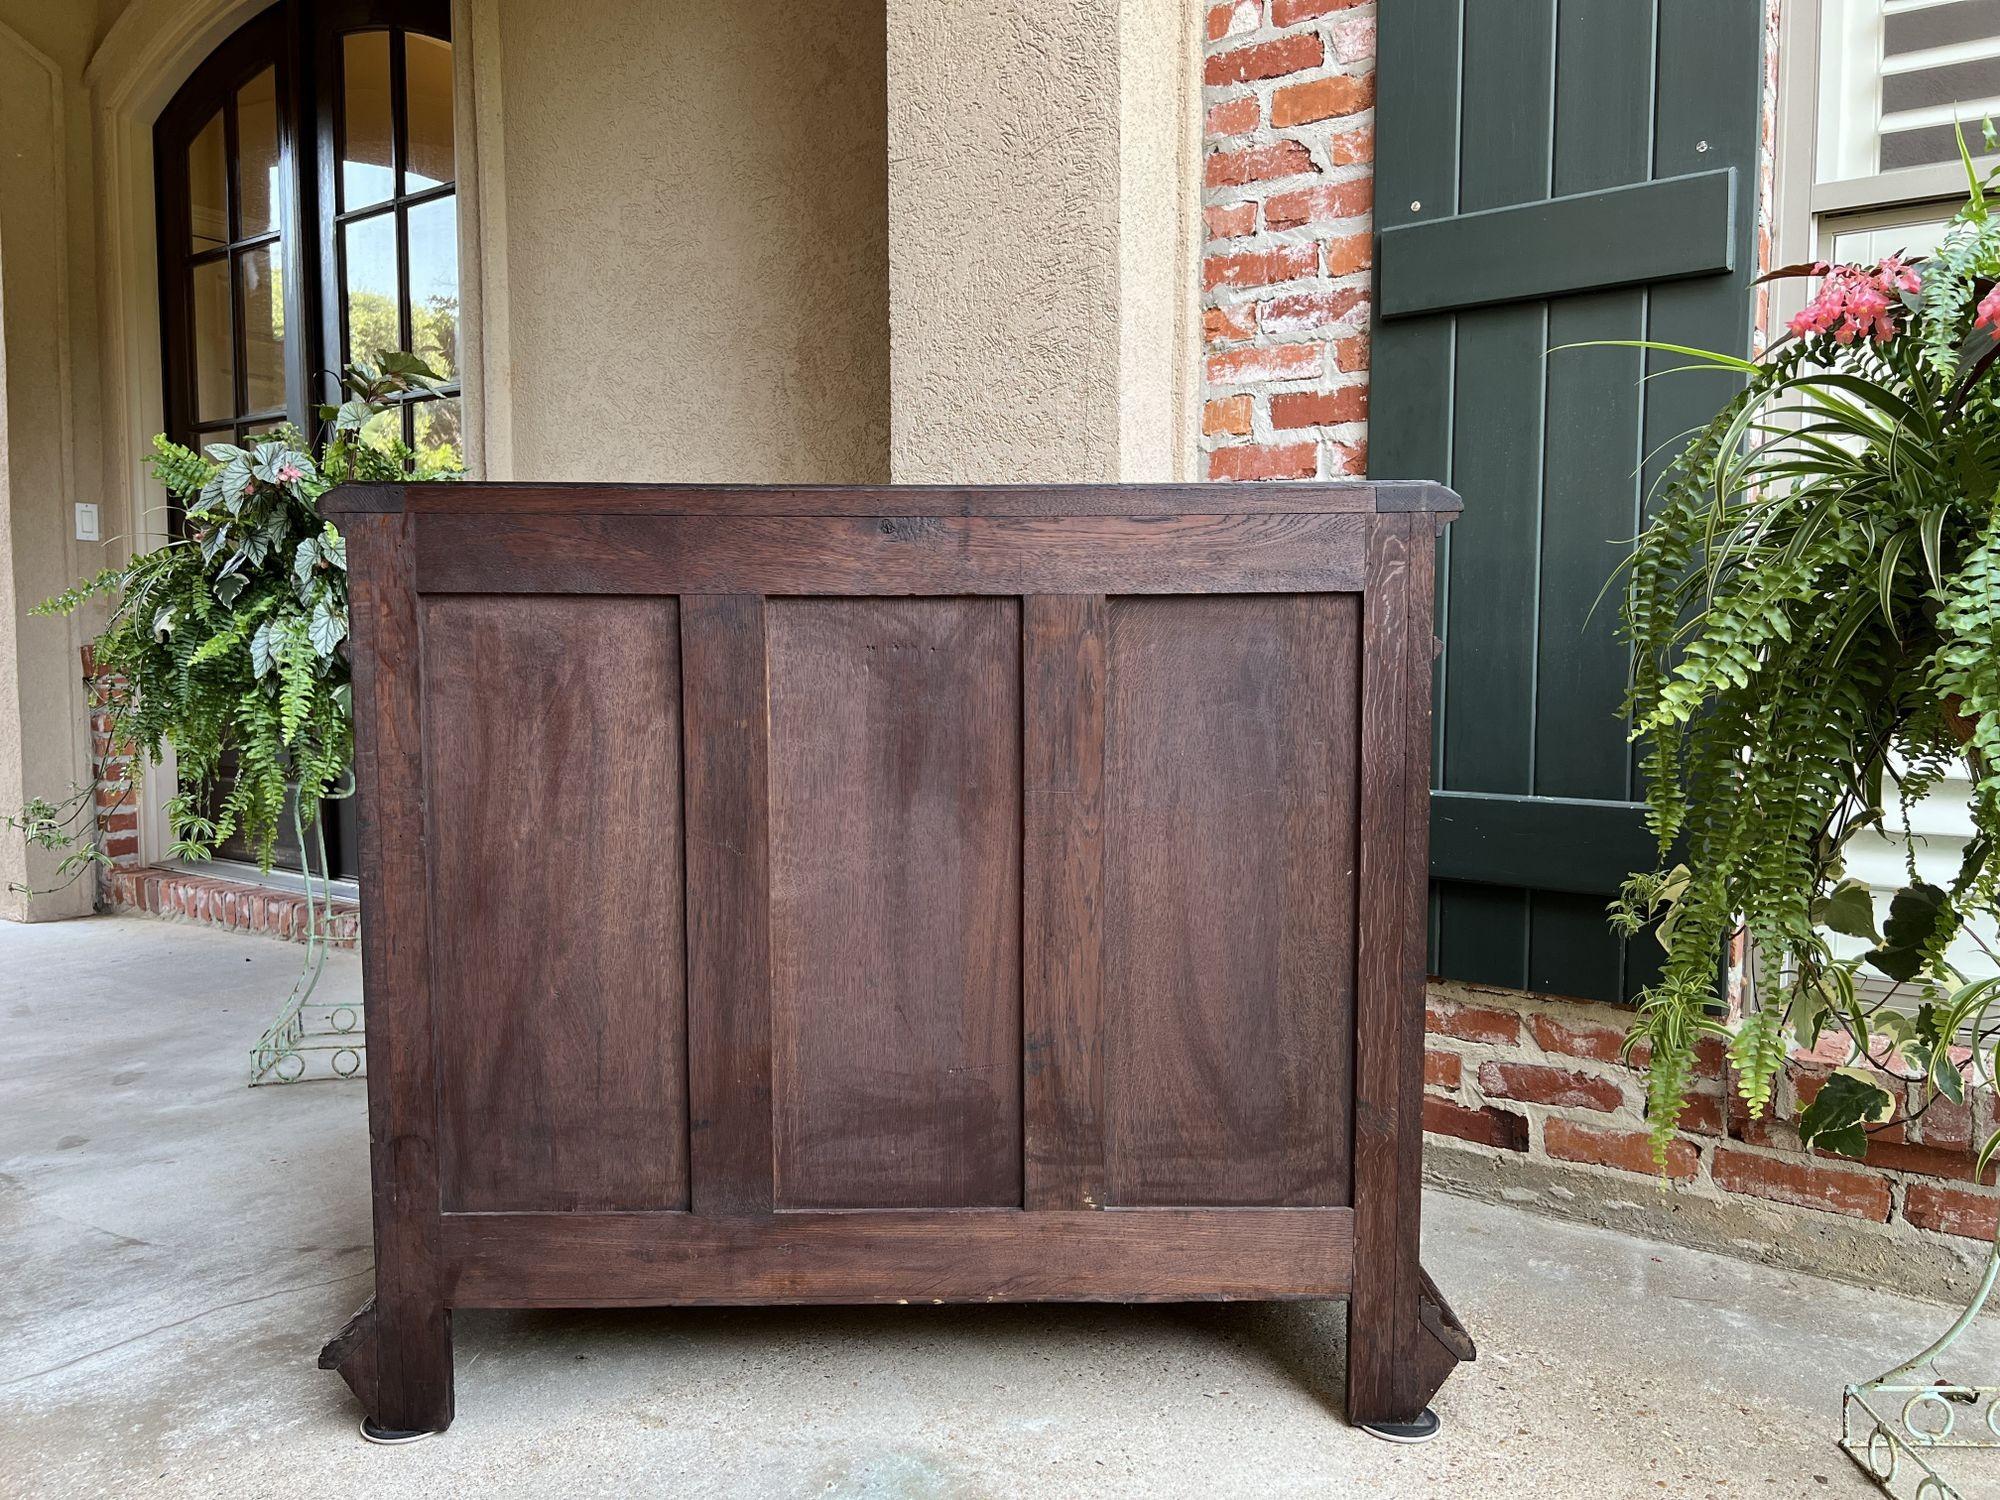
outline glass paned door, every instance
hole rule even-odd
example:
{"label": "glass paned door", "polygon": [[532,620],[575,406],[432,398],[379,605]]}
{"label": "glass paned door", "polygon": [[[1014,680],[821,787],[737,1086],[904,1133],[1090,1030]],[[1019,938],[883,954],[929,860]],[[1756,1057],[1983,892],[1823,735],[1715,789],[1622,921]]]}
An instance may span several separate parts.
{"label": "glass paned door", "polygon": [[[167,432],[174,440],[197,449],[216,442],[239,443],[291,422],[303,426],[308,354],[299,333],[305,326],[297,266],[296,219],[300,203],[293,61],[282,6],[264,12],[235,33],[184,84],[155,123],[155,154]],[[301,860],[290,816],[283,819],[274,864],[296,870]],[[255,854],[239,836],[217,847],[221,859],[250,862]]]}
{"label": "glass paned door", "polygon": [[409,27],[383,24],[345,31],[330,51],[328,163],[338,202],[328,220],[324,255],[326,343],[347,361],[374,364],[385,351],[414,352],[444,379],[441,394],[407,400],[367,435],[378,442],[396,439],[414,449],[417,476],[462,467],[458,338],[459,296],[451,42]]}
{"label": "glass paned door", "polygon": [[292,90],[281,17],[274,10],[247,25],[207,62],[164,112],[155,133],[169,432],[195,447],[218,441],[232,442],[301,415],[305,355],[295,335],[302,322],[295,288],[289,284],[286,226],[294,204],[293,137],[288,115]]}
{"label": "glass paned door", "polygon": [[[189,77],[157,120],[154,133],[167,433],[188,446],[245,440],[288,423],[309,429],[315,404],[337,399],[337,370],[352,357],[374,360],[384,348],[420,353],[445,377],[442,389],[384,414],[373,437],[410,444],[417,473],[458,467],[461,455],[453,69],[447,0],[279,0],[233,34]],[[353,798],[328,803],[322,817],[335,874],[353,875],[358,854]],[[276,853],[279,866],[298,869],[300,853],[288,835]],[[218,851],[225,858],[248,859],[240,843]]]}

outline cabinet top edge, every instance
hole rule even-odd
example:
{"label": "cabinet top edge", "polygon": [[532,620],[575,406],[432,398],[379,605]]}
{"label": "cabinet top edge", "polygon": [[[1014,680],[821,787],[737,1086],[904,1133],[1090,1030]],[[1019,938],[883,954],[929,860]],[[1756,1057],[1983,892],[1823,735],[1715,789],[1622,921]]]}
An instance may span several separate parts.
{"label": "cabinet top edge", "polygon": [[504,483],[471,481],[340,485],[320,498],[320,512],[331,517],[362,514],[502,514],[896,518],[1018,518],[1082,516],[1437,513],[1443,520],[1461,509],[1460,497],[1441,484],[1428,480],[1070,485],[828,485]]}

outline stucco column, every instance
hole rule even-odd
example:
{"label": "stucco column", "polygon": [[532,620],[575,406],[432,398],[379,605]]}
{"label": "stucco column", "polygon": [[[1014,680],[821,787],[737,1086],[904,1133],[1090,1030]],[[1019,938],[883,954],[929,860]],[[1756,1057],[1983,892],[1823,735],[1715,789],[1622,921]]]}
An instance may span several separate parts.
{"label": "stucco column", "polygon": [[1191,475],[1198,141],[1197,8],[1180,0],[988,0],[940,6],[928,0],[888,0],[888,48],[891,469],[894,480],[984,482],[1158,480]]}
{"label": "stucco column", "polygon": [[[70,539],[78,488],[71,455],[77,435],[72,399],[71,303],[65,233],[68,223],[69,80],[54,60],[6,26],[0,25],[0,184],[0,814],[17,814],[30,796],[59,801],[90,778],[77,629],[70,621],[29,615],[33,606],[102,564],[97,547],[88,558]],[[59,855],[32,848],[17,830],[0,828],[0,917],[27,921],[89,912],[96,884],[87,877],[39,896],[18,889],[54,887]]]}

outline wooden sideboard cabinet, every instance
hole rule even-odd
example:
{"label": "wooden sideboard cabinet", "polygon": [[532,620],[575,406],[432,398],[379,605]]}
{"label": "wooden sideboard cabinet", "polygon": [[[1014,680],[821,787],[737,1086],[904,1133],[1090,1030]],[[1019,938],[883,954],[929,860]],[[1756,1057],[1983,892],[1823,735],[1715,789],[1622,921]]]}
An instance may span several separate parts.
{"label": "wooden sideboard cabinet", "polygon": [[1414,1419],[1470,1344],[1418,1264],[1433,549],[1457,497],[1428,483],[1038,487],[551,486],[471,483],[339,488],[323,504],[348,540],[377,1290],[326,1351],[379,1430],[442,1430],[453,1418],[450,1316],[455,1307],[1347,1298],[1349,1416],[1373,1424]]}

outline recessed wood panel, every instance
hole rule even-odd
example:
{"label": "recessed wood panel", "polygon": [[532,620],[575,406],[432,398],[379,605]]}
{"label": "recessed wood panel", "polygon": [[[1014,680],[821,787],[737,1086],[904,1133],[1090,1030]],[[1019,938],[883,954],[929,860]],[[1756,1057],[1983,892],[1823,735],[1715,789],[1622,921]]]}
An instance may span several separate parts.
{"label": "recessed wood panel", "polygon": [[1109,610],[1105,759],[1103,979],[1107,1200],[1114,1205],[1337,1205],[1349,1201],[1349,1106],[1356,870],[1358,599],[1356,595],[1113,600]]}
{"label": "recessed wood panel", "polygon": [[678,639],[674,600],[464,597],[430,601],[424,631],[424,713],[434,902],[433,977],[438,1051],[453,1062],[441,1075],[439,1158],[444,1207],[458,1211],[670,1209],[688,1205]]}
{"label": "recessed wood panel", "polygon": [[1018,601],[1010,599],[773,599],[767,607],[773,1079],[778,1204],[783,1208],[1005,1205],[1021,1202],[1020,823],[1020,638]]}

